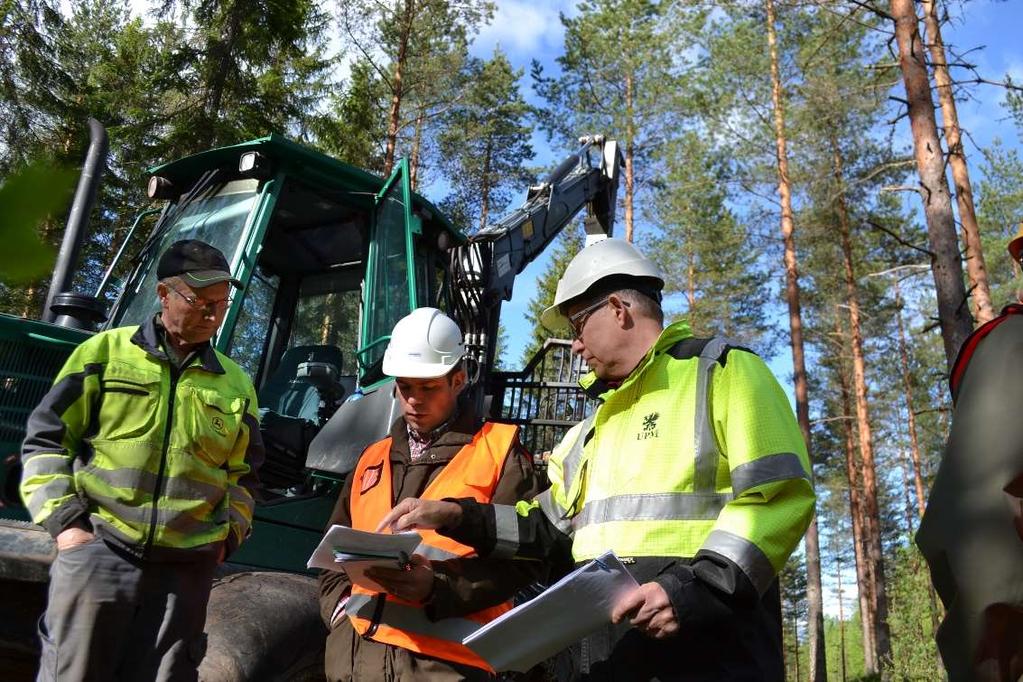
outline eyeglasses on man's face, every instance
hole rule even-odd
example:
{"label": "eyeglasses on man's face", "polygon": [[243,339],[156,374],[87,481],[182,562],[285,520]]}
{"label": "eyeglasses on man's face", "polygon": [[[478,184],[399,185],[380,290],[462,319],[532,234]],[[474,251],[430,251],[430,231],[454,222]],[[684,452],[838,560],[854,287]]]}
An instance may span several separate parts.
{"label": "eyeglasses on man's face", "polygon": [[610,297],[604,297],[598,301],[587,306],[572,314],[567,316],[573,332],[574,337],[578,339],[582,336],[583,330],[588,319],[593,313],[608,303]]}
{"label": "eyeglasses on man's face", "polygon": [[231,296],[215,301],[210,301],[202,298],[186,294],[172,286],[167,287],[176,293],[191,307],[206,313],[219,314],[226,310],[229,306],[232,300]]}

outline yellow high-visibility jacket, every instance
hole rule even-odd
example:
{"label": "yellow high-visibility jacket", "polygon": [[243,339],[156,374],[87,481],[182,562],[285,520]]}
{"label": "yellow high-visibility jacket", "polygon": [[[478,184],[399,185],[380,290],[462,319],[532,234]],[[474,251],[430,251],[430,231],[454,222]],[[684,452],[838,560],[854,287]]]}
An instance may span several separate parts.
{"label": "yellow high-visibility jacket", "polygon": [[248,536],[254,507],[255,470],[263,456],[254,386],[238,365],[206,344],[182,370],[174,370],[161,347],[155,318],[140,327],[125,327],[102,332],[82,343],[67,360],[51,389],[29,419],[22,455],[21,495],[34,520],[55,536],[78,518],[86,519],[102,537],[137,556],[155,559],[218,554],[223,546],[229,554]]}
{"label": "yellow high-visibility jacket", "polygon": [[629,630],[627,622],[584,639],[576,663],[589,680],[658,678],[675,680],[783,679],[777,576],[813,518],[815,500],[807,451],[788,399],[763,361],[750,351],[718,339],[695,339],[683,321],[667,327],[636,369],[619,386],[611,388],[589,374],[581,384],[602,402],[592,415],[567,433],[549,460],[550,488],[532,501],[509,505],[484,505],[461,499],[462,520],[457,527],[440,531],[476,548],[481,556],[558,559],[568,552],[576,565],[613,549],[640,583],[655,582],[665,588],[681,630],[677,637],[659,641]]}
{"label": "yellow high-visibility jacket", "polygon": [[[528,514],[531,507],[539,507],[549,521],[571,537],[575,561],[587,561],[610,549],[625,557],[657,556],[694,557],[701,551],[711,551],[737,564],[761,594],[766,590],[799,541],[810,520],[815,500],[806,448],[786,395],[761,359],[749,351],[732,347],[725,356],[726,341],[714,338],[693,358],[684,342],[692,337],[685,322],[667,327],[639,367],[618,387],[610,390],[590,374],[581,382],[588,391],[598,394],[602,402],[592,415],[569,431],[549,459],[550,488],[532,503],[519,503],[517,513]],[[508,547],[515,538],[498,537]]]}

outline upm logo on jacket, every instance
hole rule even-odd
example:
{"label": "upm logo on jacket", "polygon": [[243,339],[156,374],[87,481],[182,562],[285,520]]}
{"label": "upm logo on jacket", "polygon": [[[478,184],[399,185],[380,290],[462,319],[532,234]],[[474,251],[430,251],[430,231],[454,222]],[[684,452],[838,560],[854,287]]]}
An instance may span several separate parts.
{"label": "upm logo on jacket", "polygon": [[659,437],[659,432],[657,429],[657,421],[659,417],[659,412],[654,412],[647,415],[643,418],[642,431],[637,434],[637,440],[645,440],[651,438],[655,438]]}

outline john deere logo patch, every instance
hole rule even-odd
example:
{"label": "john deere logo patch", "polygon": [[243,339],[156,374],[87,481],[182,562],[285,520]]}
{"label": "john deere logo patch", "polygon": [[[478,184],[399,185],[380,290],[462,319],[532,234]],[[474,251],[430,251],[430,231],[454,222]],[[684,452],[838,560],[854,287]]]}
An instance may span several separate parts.
{"label": "john deere logo patch", "polygon": [[637,435],[637,440],[645,440],[651,438],[655,438],[659,437],[659,432],[657,429],[657,421],[659,417],[659,413],[655,412],[647,415],[643,418],[642,430]]}
{"label": "john deere logo patch", "polygon": [[218,417],[212,417],[212,424],[215,430],[222,433],[226,429],[222,418]]}

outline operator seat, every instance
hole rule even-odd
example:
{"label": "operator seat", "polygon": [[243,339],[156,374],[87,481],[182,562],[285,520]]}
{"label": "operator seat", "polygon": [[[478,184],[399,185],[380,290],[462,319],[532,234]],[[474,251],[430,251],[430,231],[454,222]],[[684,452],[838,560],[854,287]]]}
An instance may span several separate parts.
{"label": "operator seat", "polygon": [[342,366],[342,352],[338,347],[325,345],[304,345],[285,351],[277,368],[259,392],[260,426],[265,448],[265,459],[258,475],[265,489],[271,491],[300,491],[306,478],[304,464],[306,451],[310,442],[344,397],[345,389],[338,380]]}
{"label": "operator seat", "polygon": [[330,415],[321,415],[321,404],[331,413],[344,397],[346,388],[338,381],[343,367],[343,353],[336,345],[303,345],[286,350],[278,366],[271,377],[259,392],[259,404],[261,408],[282,415],[304,419],[318,425]]}

